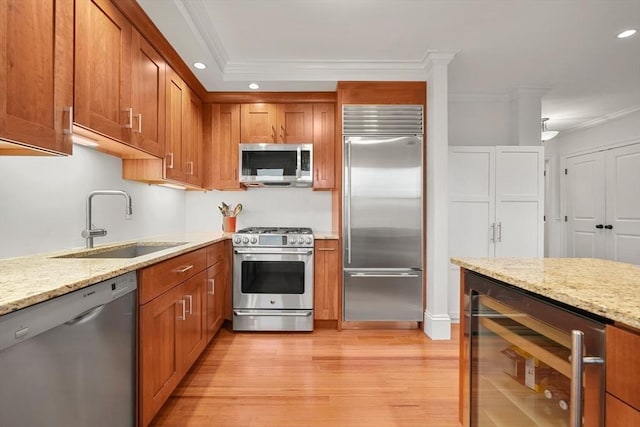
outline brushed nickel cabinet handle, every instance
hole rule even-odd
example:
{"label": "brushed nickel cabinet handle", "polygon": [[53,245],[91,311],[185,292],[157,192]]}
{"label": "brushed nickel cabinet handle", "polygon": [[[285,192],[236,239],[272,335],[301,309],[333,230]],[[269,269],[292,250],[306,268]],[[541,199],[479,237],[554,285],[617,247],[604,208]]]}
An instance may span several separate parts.
{"label": "brushed nickel cabinet handle", "polygon": [[178,316],[178,320],[186,320],[186,305],[185,301],[181,299],[177,302],[182,305],[182,316]]}
{"label": "brushed nickel cabinet handle", "polygon": [[193,161],[189,161],[188,163],[189,169],[189,175],[194,175],[194,163]]}
{"label": "brushed nickel cabinet handle", "polygon": [[185,297],[187,300],[188,298],[189,304],[188,314],[191,315],[193,314],[193,310],[192,304],[193,306],[193,300],[192,295],[185,295]]}
{"label": "brushed nickel cabinet handle", "polygon": [[137,116],[138,126],[137,133],[142,134],[142,113],[139,113]]}
{"label": "brushed nickel cabinet handle", "polygon": [[68,128],[64,129],[62,133],[70,135],[73,133],[73,106],[69,106],[71,107],[66,107],[65,106],[64,111],[68,113]]}
{"label": "brushed nickel cabinet handle", "polygon": [[209,294],[211,295],[215,295],[215,278],[211,278],[213,279],[209,279],[210,288],[209,290]]}
{"label": "brushed nickel cabinet handle", "polygon": [[335,248],[318,248],[315,250],[322,251],[335,251]]}
{"label": "brushed nickel cabinet handle", "polygon": [[128,121],[124,126],[124,127],[128,129],[132,129],[133,127],[133,108],[130,107],[123,110],[127,113]]}
{"label": "brushed nickel cabinet handle", "polygon": [[166,167],[168,169],[173,169],[174,167],[174,155],[171,151],[170,153],[167,153],[167,156],[170,160]]}
{"label": "brushed nickel cabinet handle", "polygon": [[188,271],[194,267],[194,265],[190,265],[183,267],[176,270],[177,273],[183,273]]}

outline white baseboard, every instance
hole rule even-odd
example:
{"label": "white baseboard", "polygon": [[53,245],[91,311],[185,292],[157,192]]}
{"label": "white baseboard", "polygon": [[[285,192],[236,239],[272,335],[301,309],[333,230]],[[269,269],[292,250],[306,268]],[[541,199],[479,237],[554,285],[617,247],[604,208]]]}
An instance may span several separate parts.
{"label": "white baseboard", "polygon": [[425,310],[424,317],[424,333],[433,340],[451,340],[451,319],[447,314],[438,315],[434,315]]}
{"label": "white baseboard", "polygon": [[460,322],[460,315],[459,311],[454,311],[456,312],[449,312],[449,316],[451,320],[451,323],[455,324],[459,324]]}

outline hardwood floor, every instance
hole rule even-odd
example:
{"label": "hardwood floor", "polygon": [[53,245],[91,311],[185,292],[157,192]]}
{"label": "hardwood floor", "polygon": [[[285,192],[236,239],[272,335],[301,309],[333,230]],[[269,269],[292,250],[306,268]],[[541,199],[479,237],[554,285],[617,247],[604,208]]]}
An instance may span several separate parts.
{"label": "hardwood floor", "polygon": [[458,333],[455,325],[451,341],[432,341],[419,330],[378,331],[366,330],[317,330],[312,333],[233,333],[225,329],[221,330],[155,418],[153,426],[208,427],[306,427],[329,426],[459,427],[457,418],[458,352]]}

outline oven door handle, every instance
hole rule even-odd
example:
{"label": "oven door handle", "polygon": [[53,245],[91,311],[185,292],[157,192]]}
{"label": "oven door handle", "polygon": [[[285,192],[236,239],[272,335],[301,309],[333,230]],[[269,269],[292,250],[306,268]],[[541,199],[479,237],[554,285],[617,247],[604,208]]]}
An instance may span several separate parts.
{"label": "oven door handle", "polygon": [[237,316],[257,316],[288,317],[307,317],[311,316],[312,312],[311,311],[303,312],[297,312],[293,313],[289,312],[270,312],[266,311],[258,312],[250,312],[238,311],[234,310],[234,314]]}
{"label": "oven door handle", "polygon": [[261,255],[312,255],[313,252],[311,250],[305,251],[272,251],[240,250],[236,249],[233,251],[237,254]]}

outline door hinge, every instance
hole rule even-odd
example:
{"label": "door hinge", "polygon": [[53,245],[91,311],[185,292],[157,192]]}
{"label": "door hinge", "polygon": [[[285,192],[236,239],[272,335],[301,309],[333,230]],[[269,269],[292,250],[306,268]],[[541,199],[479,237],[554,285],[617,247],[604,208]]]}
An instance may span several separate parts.
{"label": "door hinge", "polygon": [[543,221],[546,222],[546,215],[543,215]]}
{"label": "door hinge", "polygon": [[546,176],[546,171],[544,171],[543,174],[543,176],[547,177]]}
{"label": "door hinge", "polygon": [[567,221],[568,223],[568,217],[565,215],[564,219],[566,223]]}
{"label": "door hinge", "polygon": [[568,174],[568,170],[566,167],[564,171],[565,173],[566,176]]}

